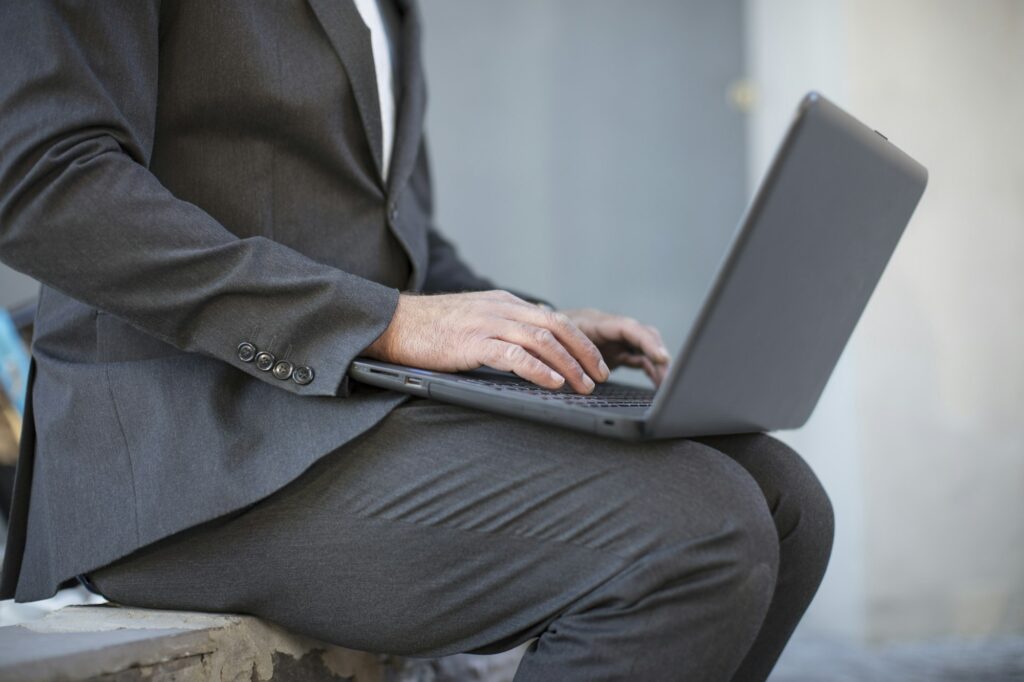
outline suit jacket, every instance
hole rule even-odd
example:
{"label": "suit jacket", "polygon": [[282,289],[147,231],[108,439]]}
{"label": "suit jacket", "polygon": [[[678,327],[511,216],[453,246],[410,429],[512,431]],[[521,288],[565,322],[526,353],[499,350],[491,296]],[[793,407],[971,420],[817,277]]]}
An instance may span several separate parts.
{"label": "suit jacket", "polygon": [[33,347],[34,370],[0,595],[26,601],[51,596],[61,583],[180,530],[243,508],[286,485],[319,458],[368,430],[404,399],[401,395],[346,384],[347,367],[389,324],[400,289],[432,292],[484,289],[493,285],[472,272],[433,227],[430,181],[422,131],[426,95],[419,54],[420,20],[412,0],[396,1],[401,91],[390,176],[381,180],[381,126],[369,33],[351,0],[209,0],[83,2],[42,0],[0,4],[0,260],[43,282]]}

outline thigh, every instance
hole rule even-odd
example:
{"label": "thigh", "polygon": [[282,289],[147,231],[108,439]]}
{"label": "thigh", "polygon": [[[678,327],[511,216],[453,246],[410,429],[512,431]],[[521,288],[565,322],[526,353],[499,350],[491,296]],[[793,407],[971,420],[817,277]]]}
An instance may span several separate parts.
{"label": "thigh", "polygon": [[253,613],[299,632],[357,649],[405,654],[438,655],[502,644],[509,646],[535,635],[562,611],[648,553],[720,532],[723,525],[768,514],[764,499],[751,477],[729,457],[691,440],[632,445],[419,399],[399,408],[375,429],[318,462],[297,480],[239,515],[177,535],[90,575],[100,591],[116,601],[150,607]]}

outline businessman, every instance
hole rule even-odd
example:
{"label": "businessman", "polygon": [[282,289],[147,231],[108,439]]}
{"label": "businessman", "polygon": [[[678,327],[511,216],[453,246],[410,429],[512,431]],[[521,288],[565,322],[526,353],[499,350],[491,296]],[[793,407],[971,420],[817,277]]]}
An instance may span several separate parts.
{"label": "businessman", "polygon": [[832,544],[832,514],[826,494],[798,454],[760,434],[630,445],[349,384],[346,369],[359,354],[446,371],[489,365],[546,386],[589,392],[617,365],[638,366],[659,382],[669,361],[656,329],[596,310],[556,311],[540,300],[501,291],[469,268],[432,224],[431,190],[423,128],[425,89],[420,60],[420,18],[413,0],[175,0],[0,2],[0,259],[42,282],[33,349],[34,367],[0,593],[24,601],[49,597],[67,580],[79,579],[112,600],[137,606],[251,613],[308,635],[358,649],[415,655],[500,651],[534,638],[516,680],[761,680],[767,676],[820,583]]}

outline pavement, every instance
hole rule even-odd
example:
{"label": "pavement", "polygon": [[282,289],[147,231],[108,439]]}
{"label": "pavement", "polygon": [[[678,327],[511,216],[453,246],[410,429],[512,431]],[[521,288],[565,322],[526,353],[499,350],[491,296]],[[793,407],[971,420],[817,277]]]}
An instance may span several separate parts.
{"label": "pavement", "polygon": [[871,646],[833,639],[807,636],[793,638],[768,682],[1024,682],[1024,635],[977,638],[944,638],[920,642],[894,643]]}

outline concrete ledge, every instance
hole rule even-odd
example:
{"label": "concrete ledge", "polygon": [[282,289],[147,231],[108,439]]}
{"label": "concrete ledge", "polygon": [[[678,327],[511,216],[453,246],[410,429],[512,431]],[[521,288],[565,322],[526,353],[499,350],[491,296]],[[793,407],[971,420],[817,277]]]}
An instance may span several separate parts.
{"label": "concrete ledge", "polygon": [[60,680],[77,681],[132,682],[139,680],[194,682],[213,680],[220,682],[355,680],[362,682],[389,682],[415,678],[416,662],[344,649],[290,633],[252,617],[245,616],[159,611],[103,605],[66,607],[39,620],[0,629],[0,681],[27,682]]}
{"label": "concrete ledge", "polygon": [[492,656],[460,655],[437,659],[409,659],[350,650],[294,634],[250,616],[148,610],[107,604],[67,606],[34,621],[0,628],[0,682],[210,682],[313,682],[345,680],[355,682],[511,682],[525,647]]}

